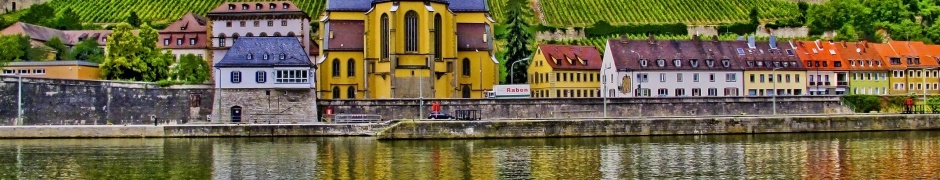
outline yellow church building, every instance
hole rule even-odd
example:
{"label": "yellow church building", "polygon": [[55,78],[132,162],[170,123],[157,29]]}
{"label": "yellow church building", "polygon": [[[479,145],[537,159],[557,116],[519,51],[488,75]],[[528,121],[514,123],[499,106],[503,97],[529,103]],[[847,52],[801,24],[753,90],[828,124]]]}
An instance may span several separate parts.
{"label": "yellow church building", "polygon": [[494,56],[492,25],[493,21],[489,14],[486,0],[426,0],[422,1],[390,0],[328,0],[325,11],[319,16],[320,26],[318,42],[321,46],[320,58],[316,60],[318,67],[317,88],[321,98],[328,99],[376,99],[399,98],[480,98],[498,82],[498,62]]}

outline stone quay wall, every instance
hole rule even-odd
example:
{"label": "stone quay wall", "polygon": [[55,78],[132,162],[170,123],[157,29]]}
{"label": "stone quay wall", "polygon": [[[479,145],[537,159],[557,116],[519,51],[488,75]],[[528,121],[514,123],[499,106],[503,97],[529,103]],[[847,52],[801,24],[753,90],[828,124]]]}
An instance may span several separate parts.
{"label": "stone quay wall", "polygon": [[5,138],[161,138],[184,137],[267,137],[290,136],[371,136],[376,131],[382,129],[386,126],[379,124],[205,124],[201,125],[162,125],[158,126],[148,125],[125,125],[61,126],[0,126],[0,139]]}
{"label": "stone quay wall", "polygon": [[[483,119],[516,118],[570,118],[603,117],[604,107],[604,98],[540,98],[538,99],[424,99],[424,115],[420,118],[426,118],[431,108],[431,102],[438,102],[441,106],[441,110],[449,114],[453,114],[455,110],[479,110]],[[671,116],[735,115],[746,114],[756,115],[765,114],[773,114],[774,99],[770,97],[685,97],[681,98],[607,98],[607,105],[608,117]],[[327,108],[331,108],[335,114],[374,114],[383,116],[383,119],[413,119],[419,117],[420,99],[358,100],[326,100],[322,99],[318,102],[321,113]],[[851,109],[842,104],[838,96],[782,96],[776,98],[777,114],[837,114],[852,113]]]}
{"label": "stone quay wall", "polygon": [[461,138],[506,138],[616,136],[651,135],[686,135],[731,134],[783,133],[818,132],[863,131],[914,130],[933,130],[940,129],[940,115],[834,115],[830,116],[762,116],[728,117],[678,118],[605,119],[538,120],[484,121],[403,121],[377,133],[377,139],[438,139]]}
{"label": "stone quay wall", "polygon": [[[104,81],[70,80],[34,78],[22,78],[22,84],[23,120],[21,125],[104,125],[109,123],[114,124],[154,124],[150,116],[154,116],[162,123],[185,123],[191,121],[204,121],[212,111],[213,89],[208,85],[196,85],[160,87],[153,83],[143,83]],[[14,125],[17,116],[18,78],[13,76],[0,76],[0,125]]]}

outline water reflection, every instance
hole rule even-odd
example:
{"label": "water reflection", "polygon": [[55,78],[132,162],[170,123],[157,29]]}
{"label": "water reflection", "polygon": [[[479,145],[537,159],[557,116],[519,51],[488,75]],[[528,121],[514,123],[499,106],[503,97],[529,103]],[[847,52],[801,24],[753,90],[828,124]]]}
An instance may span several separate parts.
{"label": "water reflection", "polygon": [[703,136],[664,136],[642,137],[520,139],[405,141],[379,141],[365,137],[341,138],[219,138],[187,139],[90,139],[0,140],[0,179],[49,179],[53,178],[76,179],[648,179],[657,178],[726,179],[873,179],[928,179],[940,176],[940,131],[917,131],[913,132],[870,132],[848,133]]}

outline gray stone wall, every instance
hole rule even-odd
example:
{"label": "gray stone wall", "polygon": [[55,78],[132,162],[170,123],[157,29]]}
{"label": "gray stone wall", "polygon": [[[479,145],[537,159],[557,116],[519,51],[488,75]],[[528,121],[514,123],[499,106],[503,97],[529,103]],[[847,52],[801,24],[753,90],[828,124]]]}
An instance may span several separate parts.
{"label": "gray stone wall", "polygon": [[[22,93],[24,125],[42,125],[55,124],[59,125],[80,124],[153,124],[149,116],[154,115],[163,123],[184,123],[195,120],[204,120],[211,111],[212,97],[212,89],[208,86],[203,85],[193,86],[179,86],[162,88],[152,83],[135,83],[104,81],[91,81],[27,78],[23,78]],[[0,125],[13,125],[17,116],[17,104],[18,82],[16,77],[6,76],[0,76]]]}
{"label": "gray stone wall", "polygon": [[233,122],[232,111],[235,106],[241,107],[241,113],[240,122],[261,123],[283,123],[306,122],[314,122],[318,120],[316,113],[316,92],[312,89],[224,89],[219,95],[215,95],[215,99],[222,98],[212,105],[214,110],[213,113],[212,123],[228,123]]}
{"label": "gray stone wall", "polygon": [[[773,114],[773,100],[769,97],[686,97],[682,98],[609,98],[607,105],[608,117],[667,116],[733,115],[744,114]],[[422,117],[426,117],[430,110],[431,102],[440,102],[443,111],[449,114],[453,114],[454,110],[480,110],[483,118],[550,118],[603,117],[604,105],[603,98],[554,98],[550,99],[424,99],[424,109]],[[418,117],[419,109],[419,99],[396,99],[392,100],[324,100],[318,101],[322,111],[329,106],[335,113],[358,114],[375,114],[382,115],[384,119],[410,119]],[[850,109],[842,105],[838,96],[793,96],[776,98],[777,114],[815,114],[826,113],[830,114],[845,113],[851,113]]]}

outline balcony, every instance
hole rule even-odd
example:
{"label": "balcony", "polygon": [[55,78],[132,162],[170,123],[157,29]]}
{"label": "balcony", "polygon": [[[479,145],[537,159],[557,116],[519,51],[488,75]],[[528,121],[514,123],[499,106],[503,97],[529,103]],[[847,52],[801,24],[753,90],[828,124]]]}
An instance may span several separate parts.
{"label": "balcony", "polygon": [[848,86],[848,82],[837,82],[837,86]]}

